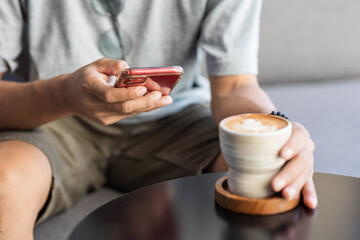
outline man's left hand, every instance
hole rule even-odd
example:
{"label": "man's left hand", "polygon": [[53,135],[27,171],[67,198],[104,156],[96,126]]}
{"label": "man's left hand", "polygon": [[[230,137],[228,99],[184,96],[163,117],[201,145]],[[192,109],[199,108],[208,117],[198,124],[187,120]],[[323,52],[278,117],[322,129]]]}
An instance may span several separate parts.
{"label": "man's left hand", "polygon": [[277,192],[282,192],[283,197],[290,200],[300,196],[302,193],[304,204],[308,207],[312,209],[316,208],[318,203],[317,196],[313,180],[313,168],[314,160],[313,153],[315,149],[315,146],[307,130],[300,124],[296,122],[293,122],[293,131],[290,139],[282,149],[280,152],[280,156],[284,158],[287,162],[278,175],[276,175],[272,181],[272,187]]}

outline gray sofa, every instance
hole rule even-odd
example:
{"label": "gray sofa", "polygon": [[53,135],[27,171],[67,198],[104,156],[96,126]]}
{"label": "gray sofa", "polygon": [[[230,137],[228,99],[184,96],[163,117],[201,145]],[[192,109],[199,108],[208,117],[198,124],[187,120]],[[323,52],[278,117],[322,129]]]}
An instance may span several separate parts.
{"label": "gray sofa", "polygon": [[[284,112],[294,120],[301,122],[308,128],[316,144],[315,161],[315,171],[347,175],[360,177],[360,96],[360,17],[359,13],[360,1],[356,0],[268,0],[264,3],[261,30],[260,65],[260,82],[271,97],[280,110]],[[103,204],[119,196],[120,193],[105,187],[97,192],[90,194],[69,210],[54,217],[35,227],[35,240],[62,240],[66,238],[79,221],[89,213]]]}

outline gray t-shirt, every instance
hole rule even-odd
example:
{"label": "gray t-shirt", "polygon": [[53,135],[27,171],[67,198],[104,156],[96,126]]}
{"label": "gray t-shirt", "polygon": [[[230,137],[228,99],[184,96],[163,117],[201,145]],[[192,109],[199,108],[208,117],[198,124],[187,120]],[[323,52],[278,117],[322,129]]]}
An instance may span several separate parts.
{"label": "gray t-shirt", "polygon": [[[144,67],[178,65],[184,67],[184,75],[171,94],[174,100],[172,105],[151,112],[138,115],[121,121],[125,123],[135,123],[157,119],[176,112],[193,103],[210,101],[209,83],[201,74],[201,63],[198,55],[204,55],[206,74],[213,76],[217,76],[241,74],[257,74],[259,22],[262,0],[125,0],[123,9],[118,16],[121,26],[121,30],[127,34],[129,41],[129,51],[125,59],[131,67]],[[30,81],[48,79],[63,73],[70,73],[104,56],[99,49],[99,42],[104,33],[115,29],[110,17],[98,14],[94,9],[93,1],[102,1],[98,0],[63,0],[59,1],[39,0],[1,0],[0,9],[0,72],[14,71],[18,66],[17,60],[25,41],[31,59],[30,68]]]}

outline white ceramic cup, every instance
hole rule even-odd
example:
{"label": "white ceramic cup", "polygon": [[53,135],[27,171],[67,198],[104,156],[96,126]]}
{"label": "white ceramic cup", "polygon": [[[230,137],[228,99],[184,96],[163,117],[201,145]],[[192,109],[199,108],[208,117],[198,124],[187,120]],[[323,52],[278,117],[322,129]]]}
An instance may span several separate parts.
{"label": "white ceramic cup", "polygon": [[289,139],[292,133],[292,127],[291,122],[284,118],[276,116],[263,114],[244,114],[232,116],[224,119],[220,122],[220,132],[219,134],[221,150],[224,157],[229,166],[228,179],[228,184],[231,192],[237,195],[252,198],[264,198],[269,197],[275,194],[271,186],[271,181],[275,175],[279,172],[286,161],[278,155],[281,149]]}

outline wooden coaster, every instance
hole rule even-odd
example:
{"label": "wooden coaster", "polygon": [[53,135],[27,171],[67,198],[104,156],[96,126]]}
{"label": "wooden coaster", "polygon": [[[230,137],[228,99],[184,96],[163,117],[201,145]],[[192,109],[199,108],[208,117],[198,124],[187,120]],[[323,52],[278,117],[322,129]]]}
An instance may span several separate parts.
{"label": "wooden coaster", "polygon": [[230,192],[227,181],[227,175],[216,181],[215,187],[215,201],[221,206],[231,211],[241,213],[255,215],[270,215],[282,213],[290,210],[294,208],[299,204],[300,198],[295,199],[291,200],[287,200],[279,195],[267,198],[249,198],[236,195]]}

